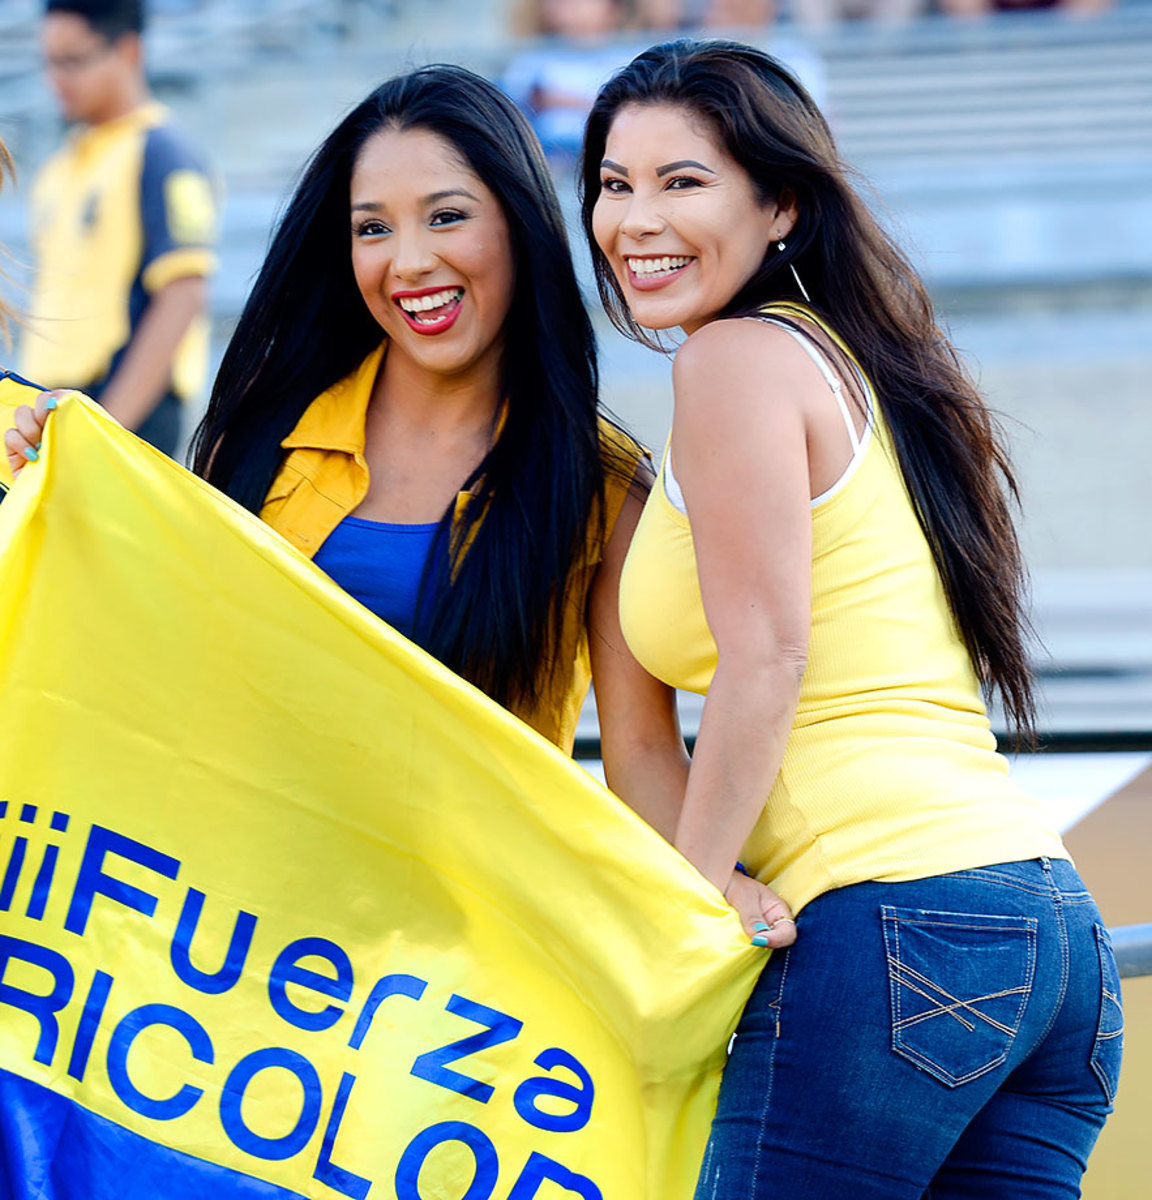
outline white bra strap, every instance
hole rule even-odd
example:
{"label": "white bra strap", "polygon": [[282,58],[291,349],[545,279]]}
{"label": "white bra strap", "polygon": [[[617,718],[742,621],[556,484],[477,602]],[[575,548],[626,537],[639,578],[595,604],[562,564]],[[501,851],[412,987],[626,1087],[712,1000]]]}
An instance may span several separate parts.
{"label": "white bra strap", "polygon": [[664,461],[663,482],[666,495],[673,507],[683,514],[687,516],[687,508],[683,496],[682,490],[673,472],[671,449],[669,445]]}
{"label": "white bra strap", "polygon": [[834,395],[847,430],[854,455],[860,450],[861,438],[857,431],[855,421],[844,397],[841,381],[832,370],[820,349],[815,344],[809,336],[785,323],[768,316],[760,316],[756,319],[775,325],[789,333],[802,347],[821,373]]}
{"label": "white bra strap", "polygon": [[[844,397],[841,381],[831,368],[819,347],[809,336],[785,323],[767,315],[758,315],[756,319],[775,325],[791,334],[803,348],[821,373],[835,397],[852,445],[852,461],[844,475],[831,491],[835,491],[850,475],[854,464],[859,458],[865,441],[857,431],[854,418]],[[672,464],[671,449],[669,445],[663,465],[663,485],[668,501],[682,514],[687,515],[687,509],[680,486],[675,476]],[[862,372],[852,363],[863,388],[868,408],[866,413],[865,436],[870,433],[872,425],[872,402],[871,390]],[[812,504],[817,505],[832,492],[813,499]]]}

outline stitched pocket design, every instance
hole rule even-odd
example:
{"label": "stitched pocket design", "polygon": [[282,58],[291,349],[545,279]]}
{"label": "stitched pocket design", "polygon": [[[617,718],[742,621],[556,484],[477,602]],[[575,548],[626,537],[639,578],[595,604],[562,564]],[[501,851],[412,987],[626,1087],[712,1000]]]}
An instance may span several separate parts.
{"label": "stitched pocket design", "polygon": [[1092,1068],[1099,1079],[1109,1103],[1114,1100],[1119,1080],[1122,1055],[1124,1024],[1120,979],[1109,934],[1101,924],[1095,924],[1094,929],[1100,962],[1102,991],[1100,1010],[1091,1062]]}
{"label": "stitched pocket design", "polygon": [[1029,999],[1035,970],[1037,920],[1028,917],[941,912],[883,906],[881,910],[888,966],[893,1050],[950,1087],[966,1083],[1001,1065],[1007,1057]]}

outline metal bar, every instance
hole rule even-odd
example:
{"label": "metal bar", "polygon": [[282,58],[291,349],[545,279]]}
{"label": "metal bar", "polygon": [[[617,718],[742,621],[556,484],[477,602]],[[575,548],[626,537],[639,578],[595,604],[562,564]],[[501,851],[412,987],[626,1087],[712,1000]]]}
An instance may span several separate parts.
{"label": "metal bar", "polygon": [[[1061,754],[1139,752],[1152,751],[1152,730],[1133,729],[1129,730],[1099,731],[1085,730],[1068,730],[1038,731],[1035,750]],[[1011,753],[1015,750],[1011,737],[1000,731],[996,731],[1000,752]]]}
{"label": "metal bar", "polygon": [[[1139,752],[1152,752],[1152,730],[1112,731],[1069,731],[1042,732],[1038,734],[1035,749],[1052,754]],[[599,735],[577,735],[572,756],[579,760],[593,760],[602,757]],[[997,733],[999,749],[1005,753],[1013,753],[1015,749],[1008,735]],[[690,752],[695,741],[694,730],[685,729],[685,740]]]}
{"label": "metal bar", "polygon": [[1152,975],[1152,923],[1115,927],[1109,931],[1114,949],[1121,978],[1129,978]]}

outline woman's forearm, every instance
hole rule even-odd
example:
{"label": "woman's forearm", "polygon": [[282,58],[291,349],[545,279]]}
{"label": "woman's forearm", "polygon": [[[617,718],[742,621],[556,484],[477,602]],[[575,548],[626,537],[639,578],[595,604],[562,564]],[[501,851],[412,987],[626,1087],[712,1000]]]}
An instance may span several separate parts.
{"label": "woman's forearm", "polygon": [[604,762],[606,781],[611,790],[670,842],[674,839],[681,812],[689,771],[689,760],[682,743],[676,744],[635,745],[620,753],[613,754],[605,753]]}
{"label": "woman's forearm", "polygon": [[710,881],[723,890],[746,840],[764,806],[781,765],[798,701],[803,663],[779,654],[758,663],[735,655],[736,661],[721,659],[706,698],[674,844]]}

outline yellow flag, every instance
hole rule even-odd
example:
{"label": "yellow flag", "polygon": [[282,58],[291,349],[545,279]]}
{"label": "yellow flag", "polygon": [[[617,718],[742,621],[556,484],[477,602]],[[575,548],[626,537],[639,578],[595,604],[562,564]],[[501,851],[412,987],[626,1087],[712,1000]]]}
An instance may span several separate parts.
{"label": "yellow flag", "polygon": [[[0,1195],[95,1200],[372,1197],[404,1200],[688,1200],[692,1193],[730,1032],[762,961],[719,894],[616,798],[529,729],[367,612],[258,520],[125,431],[85,398],[69,397],[48,424],[41,460],[26,467],[0,505]],[[29,398],[5,381],[0,406]]]}

